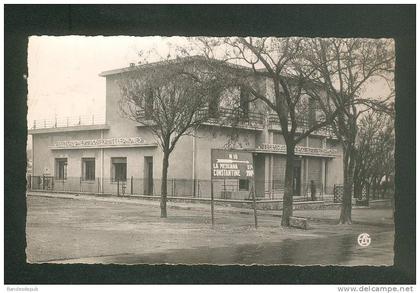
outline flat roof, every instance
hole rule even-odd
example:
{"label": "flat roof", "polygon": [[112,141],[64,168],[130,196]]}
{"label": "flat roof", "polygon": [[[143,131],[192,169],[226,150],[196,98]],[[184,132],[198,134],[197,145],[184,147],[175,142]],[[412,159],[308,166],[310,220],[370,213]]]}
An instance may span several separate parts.
{"label": "flat roof", "polygon": [[136,70],[148,68],[159,65],[165,65],[174,64],[182,62],[195,61],[211,61],[216,63],[218,62],[224,65],[227,64],[233,68],[249,70],[252,70],[252,68],[247,66],[239,65],[232,63],[212,58],[208,58],[204,56],[200,55],[192,55],[194,56],[189,56],[173,59],[160,61],[144,64],[134,65],[127,67],[116,69],[104,71],[99,74],[99,76],[104,77],[118,74],[126,72],[131,72]]}
{"label": "flat roof", "polygon": [[28,134],[35,135],[35,134],[54,133],[69,132],[86,131],[105,130],[109,130],[110,126],[106,124],[98,124],[94,125],[86,125],[76,126],[62,127],[58,127],[42,128],[30,129],[28,130]]}
{"label": "flat roof", "polygon": [[[115,75],[127,72],[131,72],[142,69],[145,69],[160,65],[166,65],[175,64],[183,62],[202,61],[208,61],[221,64],[222,65],[231,67],[233,69],[248,70],[252,72],[253,68],[243,65],[235,64],[230,62],[207,57],[200,55],[194,55],[192,56],[180,57],[173,59],[159,61],[155,62],[136,65],[129,66],[127,67],[109,70],[99,73],[99,76],[104,77]],[[268,71],[264,68],[257,68],[256,71],[264,73]],[[296,77],[288,76],[290,77],[284,76],[286,78],[292,80]],[[312,82],[312,84],[317,85],[317,83]]]}

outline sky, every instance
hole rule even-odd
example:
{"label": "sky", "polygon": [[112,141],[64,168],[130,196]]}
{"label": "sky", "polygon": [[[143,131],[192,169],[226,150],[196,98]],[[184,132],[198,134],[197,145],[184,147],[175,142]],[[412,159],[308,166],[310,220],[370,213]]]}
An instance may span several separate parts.
{"label": "sky", "polygon": [[[125,36],[109,37],[97,36],[93,37],[77,36],[64,36],[60,37],[44,36],[33,36],[29,38],[28,51],[28,125],[32,127],[34,119],[52,119],[56,116],[61,117],[85,115],[105,115],[105,78],[98,75],[103,71],[126,67],[131,63],[136,63],[140,60],[138,53],[142,51],[156,60],[151,59],[147,61],[152,62],[161,58],[166,58],[178,45],[189,46],[188,40],[183,37],[173,37],[169,38],[157,37],[133,37]],[[372,96],[386,95],[387,91],[385,84],[377,83],[371,85],[366,94]],[[147,54],[150,50],[155,52],[151,54]]]}
{"label": "sky", "polygon": [[131,63],[139,62],[138,51],[146,52],[154,49],[165,58],[173,43],[181,44],[186,41],[181,37],[177,37],[169,39],[157,37],[129,37],[125,36],[113,37],[107,37],[99,36],[95,37],[73,36],[56,37],[46,36],[33,36],[29,38],[28,51],[28,124],[32,125],[33,119],[50,119],[56,117],[62,117],[92,114],[105,114],[105,78],[98,75],[103,71],[126,67]]}

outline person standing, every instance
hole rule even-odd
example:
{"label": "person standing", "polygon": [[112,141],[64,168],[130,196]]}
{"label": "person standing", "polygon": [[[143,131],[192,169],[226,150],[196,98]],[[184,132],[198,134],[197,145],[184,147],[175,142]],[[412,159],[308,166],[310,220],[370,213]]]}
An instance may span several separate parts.
{"label": "person standing", "polygon": [[316,200],[316,185],[314,181],[315,180],[311,180],[310,184],[311,196],[311,200],[314,201]]}

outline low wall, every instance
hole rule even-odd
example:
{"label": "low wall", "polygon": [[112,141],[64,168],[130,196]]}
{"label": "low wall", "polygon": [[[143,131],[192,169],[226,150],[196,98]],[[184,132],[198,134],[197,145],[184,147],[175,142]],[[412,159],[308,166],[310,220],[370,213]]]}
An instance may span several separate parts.
{"label": "low wall", "polygon": [[[252,200],[219,199],[214,199],[214,204],[216,205],[229,207],[242,208],[246,208],[253,209],[253,204]],[[283,204],[283,200],[257,200],[257,210],[282,210]],[[293,210],[312,209],[319,209],[323,207],[324,201],[302,201],[298,202],[293,202]],[[166,200],[174,202],[197,203],[201,203],[210,204],[211,200],[208,198],[175,197],[174,197],[168,196]],[[74,194],[80,194],[96,196],[101,197],[117,197],[111,194],[107,194],[87,192],[74,192],[52,191],[35,191],[29,191],[33,193],[41,192],[42,193],[49,192],[47,193]],[[128,198],[133,198],[150,200],[159,201],[161,196],[136,195],[127,195],[119,197]]]}

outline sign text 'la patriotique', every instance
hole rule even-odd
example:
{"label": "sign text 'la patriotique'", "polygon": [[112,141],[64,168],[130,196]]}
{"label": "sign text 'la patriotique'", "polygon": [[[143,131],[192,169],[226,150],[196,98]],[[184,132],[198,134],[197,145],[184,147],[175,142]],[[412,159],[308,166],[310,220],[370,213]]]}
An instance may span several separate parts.
{"label": "sign text 'la patriotique'", "polygon": [[79,140],[59,141],[55,142],[50,148],[55,149],[60,149],[95,148],[118,147],[131,147],[147,145],[145,141],[142,137],[122,137],[120,138],[104,138],[85,140]]}

